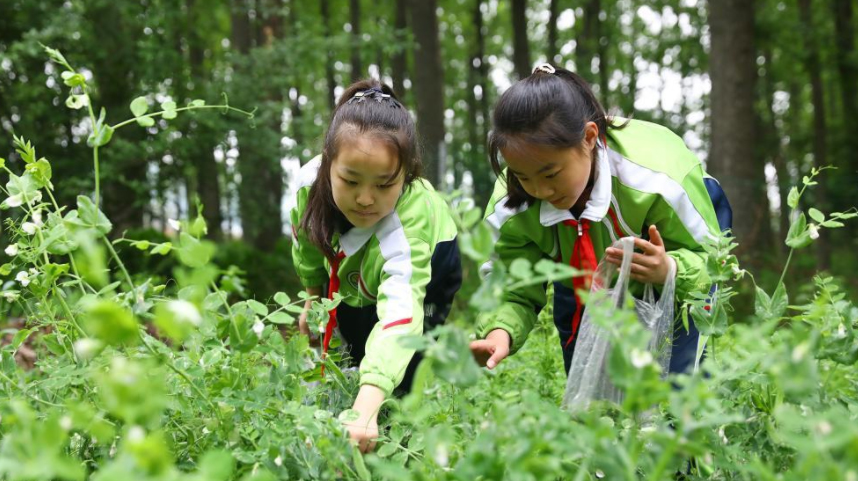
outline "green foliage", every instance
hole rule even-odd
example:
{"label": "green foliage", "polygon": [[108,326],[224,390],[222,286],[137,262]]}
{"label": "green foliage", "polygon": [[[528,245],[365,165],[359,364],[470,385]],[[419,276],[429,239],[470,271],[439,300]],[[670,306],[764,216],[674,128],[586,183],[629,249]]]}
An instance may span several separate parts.
{"label": "green foliage", "polygon": [[[3,301],[26,315],[27,326],[9,329],[11,341],[0,349],[0,414],[0,477],[7,479],[423,479],[674,479],[678,471],[698,479],[849,479],[857,473],[856,380],[858,310],[833,278],[818,275],[804,301],[783,282],[788,263],[772,295],[757,285],[752,319],[734,319],[732,282],[744,275],[732,253],[736,242],[723,236],[706,246],[708,275],[719,287],[715,294],[700,291],[687,300],[691,315],[710,343],[706,360],[694,374],[666,378],[640,355],[646,336],[629,311],[598,321],[608,328],[612,346],[608,365],[612,381],[627,391],[623,405],[599,404],[573,414],[558,407],[564,381],[556,336],[546,313],[521,351],[491,372],[480,370],[471,358],[466,330],[478,312],[493,309],[504,290],[576,275],[569,267],[550,262],[497,264],[454,321],[427,336],[402,340],[425,353],[411,394],[386,402],[378,451],[363,458],[349,442],[342,426],[357,388],[357,372],[339,369],[333,355],[324,380],[319,375],[320,356],[293,327],[305,298],[277,276],[291,269],[286,241],[269,254],[232,243],[218,249],[202,237],[208,229],[202,215],[182,222],[179,235],[107,239],[114,227],[102,208],[98,185],[67,211],[54,201],[53,168],[24,138],[14,142],[25,165],[20,175],[6,169],[4,208],[16,214],[6,222],[15,252],[3,266]],[[147,95],[131,102],[134,118],[108,125],[104,108],[97,119],[90,111],[89,141],[98,183],[98,152],[122,126],[174,119],[179,111],[212,107],[196,100],[180,108],[170,100],[151,113]],[[464,200],[455,204],[464,254],[472,265],[490,259],[491,235],[479,221],[480,211]],[[819,205],[795,216],[787,242],[796,249],[815,241],[814,228],[838,228],[855,212],[831,212]],[[69,105],[93,108],[86,77],[74,70],[59,51],[46,48],[48,55],[65,69],[60,77],[71,90]],[[312,328],[324,328],[328,312],[339,299],[317,301],[308,316]],[[165,262],[155,277],[123,260],[132,254]],[[28,343],[38,352],[35,370],[16,365],[14,356]],[[797,209],[818,172],[812,172],[788,202]]]}

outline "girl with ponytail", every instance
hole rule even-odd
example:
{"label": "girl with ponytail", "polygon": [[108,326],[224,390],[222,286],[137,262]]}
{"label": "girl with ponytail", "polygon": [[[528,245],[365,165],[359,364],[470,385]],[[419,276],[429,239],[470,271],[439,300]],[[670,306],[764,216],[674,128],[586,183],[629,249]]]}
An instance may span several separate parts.
{"label": "girl with ponytail", "polygon": [[[670,272],[675,272],[676,296],[680,303],[690,292],[709,287],[703,243],[710,234],[731,227],[731,210],[718,183],[705,173],[699,160],[672,131],[658,125],[629,119],[619,124],[600,105],[587,83],[573,72],[543,63],[528,77],[514,84],[501,96],[493,112],[493,128],[489,140],[490,161],[498,179],[484,218],[496,236],[494,260],[508,264],[521,257],[535,263],[545,257],[583,270],[585,275],[554,283],[553,313],[568,374],[584,306],[579,293],[589,290],[589,277],[601,259],[620,265],[623,251],[610,247],[615,239],[634,235],[636,251],[632,260],[632,279],[639,283],[663,284]],[[522,346],[547,300],[545,286],[535,285],[504,294],[500,308],[478,319],[478,340],[470,344],[477,361],[491,368]],[[675,331],[670,368],[671,372],[683,372],[694,364],[699,334],[691,321],[688,332],[679,325]],[[491,261],[482,271],[491,269]]]}
{"label": "girl with ponytail", "polygon": [[[321,328],[323,357],[326,356],[335,328],[344,340],[347,360],[359,367],[361,386],[353,407],[360,416],[347,424],[351,436],[365,453],[373,448],[378,434],[377,415],[382,402],[395,391],[407,391],[420,357],[398,342],[404,335],[420,334],[444,322],[461,282],[460,258],[456,240],[456,226],[446,203],[422,177],[415,122],[390,87],[373,80],[363,80],[350,85],[343,93],[333,113],[321,154],[302,167],[299,173],[296,207],[290,212],[293,229],[293,262],[304,287],[311,296],[343,296],[339,305],[329,312],[329,321]],[[310,306],[309,299],[299,320],[299,330],[312,338],[321,326],[308,326],[306,313]]]}

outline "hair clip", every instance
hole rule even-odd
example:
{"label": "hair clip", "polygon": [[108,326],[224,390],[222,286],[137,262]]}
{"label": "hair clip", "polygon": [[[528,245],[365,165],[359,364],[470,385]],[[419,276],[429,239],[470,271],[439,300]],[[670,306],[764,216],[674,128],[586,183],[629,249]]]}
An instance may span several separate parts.
{"label": "hair clip", "polygon": [[548,63],[543,63],[538,65],[534,68],[532,73],[541,72],[547,73],[550,74],[554,74],[556,71],[555,67]]}

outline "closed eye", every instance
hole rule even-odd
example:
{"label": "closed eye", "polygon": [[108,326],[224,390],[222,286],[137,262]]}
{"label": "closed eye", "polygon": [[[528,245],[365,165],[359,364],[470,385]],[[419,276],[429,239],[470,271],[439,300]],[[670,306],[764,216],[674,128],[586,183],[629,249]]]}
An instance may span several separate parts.
{"label": "closed eye", "polygon": [[392,183],[388,183],[390,184],[383,184],[377,185],[378,188],[383,189],[388,189],[394,186],[396,184]]}
{"label": "closed eye", "polygon": [[346,179],[342,177],[340,177],[342,181],[346,183],[347,185],[354,186],[358,185],[358,182]]}
{"label": "closed eye", "polygon": [[547,179],[551,179],[556,177],[561,171],[559,170],[549,175],[546,175],[545,178]]}

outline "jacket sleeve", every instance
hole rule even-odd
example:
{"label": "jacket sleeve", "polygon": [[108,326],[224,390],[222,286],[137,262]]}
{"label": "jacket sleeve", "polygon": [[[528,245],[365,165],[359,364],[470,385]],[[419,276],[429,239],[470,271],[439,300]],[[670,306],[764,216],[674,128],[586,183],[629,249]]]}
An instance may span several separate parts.
{"label": "jacket sleeve", "polygon": [[306,186],[298,190],[296,206],[289,212],[292,226],[292,258],[295,270],[303,286],[308,287],[321,286],[327,282],[329,276],[325,264],[325,259],[320,250],[310,243],[304,230],[299,228],[300,222],[307,205],[310,187]]}
{"label": "jacket sleeve", "polygon": [[[508,332],[512,341],[511,353],[518,351],[526,340],[536,321],[538,314],[546,303],[546,290],[543,284],[526,286],[513,291],[503,290],[500,307],[493,312],[478,316],[477,333],[480,338],[485,338],[492,330],[500,328]],[[491,229],[496,232],[495,255],[492,262],[501,262],[508,267],[514,260],[519,258],[527,260],[533,265],[545,256],[535,243],[522,233],[526,230],[521,225],[517,225],[516,219],[511,219],[497,227],[491,220],[483,221],[489,223]]]}
{"label": "jacket sleeve", "polygon": [[382,253],[381,272],[377,301],[378,321],[371,332],[366,343],[365,356],[360,365],[360,385],[369,384],[377,386],[389,396],[402,381],[406,369],[414,354],[414,349],[403,347],[399,341],[405,334],[423,335],[424,303],[427,286],[431,277],[431,249],[429,243],[421,239],[405,238],[401,230],[382,234],[385,238],[380,239]]}
{"label": "jacket sleeve", "polygon": [[706,239],[719,231],[717,218],[703,180],[703,172],[701,167],[697,166],[686,175],[681,183],[681,195],[661,195],[648,214],[646,222],[657,226],[665,243],[666,253],[675,260],[677,265],[676,286],[676,300],[681,303],[687,298],[690,292],[708,290],[711,283],[706,268],[707,257],[702,245]]}

